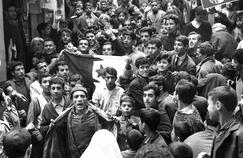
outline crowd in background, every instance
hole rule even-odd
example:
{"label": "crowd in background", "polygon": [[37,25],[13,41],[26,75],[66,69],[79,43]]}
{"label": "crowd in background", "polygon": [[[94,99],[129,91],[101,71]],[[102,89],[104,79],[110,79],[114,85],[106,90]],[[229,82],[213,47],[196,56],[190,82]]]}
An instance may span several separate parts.
{"label": "crowd in background", "polygon": [[[243,114],[243,14],[241,1],[232,2],[209,9],[203,9],[200,0],[104,0],[94,1],[70,0],[65,2],[65,19],[56,15],[52,21],[40,23],[37,27],[39,37],[34,37],[28,45],[18,13],[20,11],[15,4],[11,4],[4,10],[4,34],[8,71],[8,80],[2,83],[0,94],[1,105],[0,109],[1,157],[62,158],[123,158],[200,158],[204,157],[221,158],[243,158],[243,127],[241,123]],[[106,84],[98,83],[96,87],[88,84],[85,75],[71,73],[69,64],[65,58],[65,54],[81,55],[127,56],[125,70],[122,75],[118,75],[117,70],[112,67],[103,68],[99,74],[104,80]]]}

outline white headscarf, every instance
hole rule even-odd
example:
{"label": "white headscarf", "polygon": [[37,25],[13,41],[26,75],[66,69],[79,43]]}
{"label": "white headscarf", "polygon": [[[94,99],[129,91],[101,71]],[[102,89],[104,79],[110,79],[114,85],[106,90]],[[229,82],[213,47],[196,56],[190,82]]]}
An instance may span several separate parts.
{"label": "white headscarf", "polygon": [[122,158],[121,152],[118,145],[116,140],[114,136],[110,131],[103,129],[99,130],[93,135],[93,136],[89,145],[80,158]]}

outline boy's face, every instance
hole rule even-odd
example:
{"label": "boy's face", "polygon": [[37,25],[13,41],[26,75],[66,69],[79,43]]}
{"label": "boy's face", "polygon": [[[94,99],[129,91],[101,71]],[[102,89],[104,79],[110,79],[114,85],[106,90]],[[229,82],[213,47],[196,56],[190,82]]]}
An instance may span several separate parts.
{"label": "boy's face", "polygon": [[46,77],[42,78],[41,83],[40,82],[42,89],[43,87],[43,91],[49,91],[49,82],[51,78],[49,75],[48,77]]}
{"label": "boy's face", "polygon": [[149,72],[149,64],[142,64],[144,65],[140,65],[138,69],[138,74],[141,75],[141,76],[146,78],[147,76],[148,78]]}
{"label": "boy's face", "polygon": [[63,32],[61,38],[64,44],[68,44],[71,40],[71,36],[70,33],[66,32]]}
{"label": "boy's face", "polygon": [[143,92],[143,100],[146,108],[150,108],[154,106],[156,101],[156,97],[154,93],[154,90],[153,89],[149,89],[149,90]]}
{"label": "boy's face", "polygon": [[184,44],[180,41],[175,41],[174,45],[174,49],[176,53],[180,56],[184,55],[186,51],[186,46],[184,46]]}
{"label": "boy's face", "polygon": [[121,109],[122,115],[126,117],[129,116],[130,116],[130,115],[132,108],[132,103],[128,101],[123,101],[121,105]]}
{"label": "boy's face", "polygon": [[59,99],[63,96],[64,90],[64,89],[61,84],[57,84],[53,83],[55,84],[51,84],[50,88],[50,92],[53,99]]}
{"label": "boy's face", "polygon": [[19,79],[23,79],[25,76],[25,70],[23,65],[19,65],[15,66],[15,68],[13,74],[14,77]]}

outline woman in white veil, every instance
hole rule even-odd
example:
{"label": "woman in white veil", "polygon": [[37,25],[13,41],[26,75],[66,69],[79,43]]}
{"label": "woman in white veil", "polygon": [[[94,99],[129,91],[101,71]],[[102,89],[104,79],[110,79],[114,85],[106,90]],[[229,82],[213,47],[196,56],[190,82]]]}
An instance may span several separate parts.
{"label": "woman in white veil", "polygon": [[81,158],[97,158],[95,157],[104,158],[122,158],[121,152],[118,145],[115,137],[110,131],[103,129],[99,130],[93,135],[89,145],[82,155]]}

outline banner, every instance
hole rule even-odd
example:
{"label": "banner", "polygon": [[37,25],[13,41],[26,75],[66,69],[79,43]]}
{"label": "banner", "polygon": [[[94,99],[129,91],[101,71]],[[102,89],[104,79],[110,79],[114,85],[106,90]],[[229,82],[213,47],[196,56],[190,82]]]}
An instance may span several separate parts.
{"label": "banner", "polygon": [[218,5],[222,5],[230,2],[239,1],[237,0],[201,0],[202,6],[204,9],[210,8],[214,7]]}

